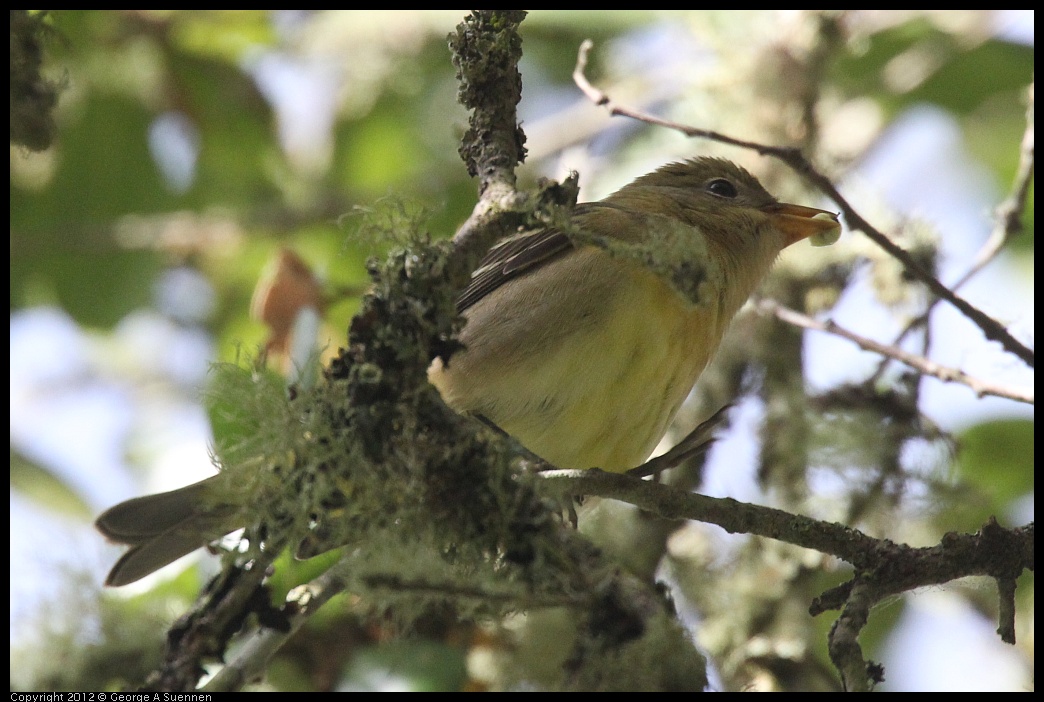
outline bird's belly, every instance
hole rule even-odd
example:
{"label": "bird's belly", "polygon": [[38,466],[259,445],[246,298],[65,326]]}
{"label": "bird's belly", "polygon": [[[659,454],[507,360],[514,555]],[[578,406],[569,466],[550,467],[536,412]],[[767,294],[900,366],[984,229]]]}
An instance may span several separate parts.
{"label": "bird's belly", "polygon": [[487,375],[480,391],[482,402],[457,408],[481,413],[535,453],[559,468],[600,468],[618,473],[641,464],[652,452],[715,349],[721,332],[713,328],[718,321],[708,307],[689,305],[651,273],[643,269],[632,274],[652,278],[643,285],[625,286],[627,295],[614,295],[607,301],[598,324],[586,325],[557,339],[555,343],[521,357],[515,355],[508,367],[501,366],[495,380]]}
{"label": "bird's belly", "polygon": [[611,471],[622,471],[637,466],[647,458],[662,437],[682,401],[687,396],[707,358],[690,347],[692,336],[683,333],[674,320],[663,319],[664,315],[647,311],[618,317],[619,322],[580,339],[573,339],[544,366],[542,387],[533,388],[538,396],[555,399],[547,403],[549,411],[520,416],[503,427],[529,448],[556,466],[571,468],[599,467]]}

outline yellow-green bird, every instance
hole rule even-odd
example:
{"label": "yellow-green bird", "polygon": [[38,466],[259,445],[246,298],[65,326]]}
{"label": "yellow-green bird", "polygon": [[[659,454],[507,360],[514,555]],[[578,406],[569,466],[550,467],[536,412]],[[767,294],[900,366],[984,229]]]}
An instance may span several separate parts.
{"label": "yellow-green bird", "polygon": [[[822,210],[778,202],[749,172],[724,159],[698,158],[667,165],[632,182],[601,201],[576,206],[572,234],[550,229],[528,231],[491,248],[457,303],[467,321],[459,338],[464,347],[446,363],[436,358],[427,374],[448,405],[459,412],[479,416],[517,438],[526,448],[557,467],[621,472],[637,467],[648,458],[718,346],[734,315],[757,287],[783,248],[809,237],[817,246],[835,242],[841,231],[836,215]],[[97,518],[96,527],[112,541],[132,546],[110,573],[106,583],[115,586],[131,583],[241,525],[233,524],[237,508],[205,506],[210,479],[170,492],[138,498],[114,506]],[[692,281],[678,280],[688,272]]]}

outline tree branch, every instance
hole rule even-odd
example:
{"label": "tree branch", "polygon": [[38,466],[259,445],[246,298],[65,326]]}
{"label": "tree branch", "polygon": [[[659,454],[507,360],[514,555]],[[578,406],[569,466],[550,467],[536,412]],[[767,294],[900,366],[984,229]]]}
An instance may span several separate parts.
{"label": "tree branch", "polygon": [[244,685],[261,677],[269,661],[279,650],[304,624],[327,601],[344,590],[348,583],[340,568],[336,566],[311,582],[294,589],[288,595],[284,609],[287,613],[287,621],[280,627],[262,626],[225,665],[217,674],[199,690],[207,692],[238,691]]}
{"label": "tree branch", "polygon": [[831,609],[842,608],[842,614],[831,633],[830,654],[842,674],[847,689],[863,689],[876,667],[863,661],[856,638],[866,622],[870,607],[884,599],[906,591],[976,575],[993,577],[998,582],[1001,620],[997,631],[1005,642],[1014,643],[1014,580],[1025,570],[1034,570],[1034,524],[1012,529],[1001,528],[992,517],[977,534],[947,533],[937,546],[917,548],[872,537],[850,527],[785,512],[778,509],[680,491],[668,486],[628,476],[595,470],[551,470],[539,474],[550,492],[561,495],[581,494],[623,501],[668,519],[689,519],[717,525],[729,532],[763,536],[835,556],[855,566],[856,572],[853,579],[820,595],[809,608],[813,616]]}
{"label": "tree branch", "polygon": [[535,194],[516,191],[514,169],[526,156],[525,135],[518,122],[516,107],[521,98],[522,83],[517,64],[522,54],[518,27],[527,12],[519,10],[477,10],[472,12],[449,38],[459,83],[458,100],[469,112],[469,127],[462,139],[459,151],[470,175],[479,177],[479,199],[472,214],[455,235],[452,278],[458,289],[463,286],[480,259],[493,244],[521,227],[541,222],[551,223],[565,216],[560,210],[574,205],[578,191],[575,174],[563,184],[543,183]]}

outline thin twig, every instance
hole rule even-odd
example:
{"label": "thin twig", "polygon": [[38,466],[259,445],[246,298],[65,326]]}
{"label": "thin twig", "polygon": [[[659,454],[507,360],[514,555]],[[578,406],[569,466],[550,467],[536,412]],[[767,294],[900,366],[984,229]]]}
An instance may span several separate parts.
{"label": "thin twig", "polygon": [[[1012,239],[1024,230],[1023,215],[1026,208],[1030,186],[1033,180],[1035,163],[1034,132],[1034,83],[1027,90],[1028,100],[1026,115],[1026,125],[1020,147],[1020,159],[1009,194],[995,209],[994,225],[987,240],[975,257],[971,266],[950,288],[955,291],[962,287],[989,264]],[[896,347],[913,330],[925,324],[940,299],[934,297],[922,313],[908,323],[891,344]],[[879,377],[888,363],[888,359],[884,359],[871,378]]]}
{"label": "thin twig", "polygon": [[968,386],[980,397],[992,395],[1030,404],[1035,404],[1033,389],[1025,389],[991,383],[972,376],[959,369],[941,365],[919,355],[908,352],[898,347],[881,343],[855,333],[839,325],[832,320],[820,321],[771,300],[766,299],[759,302],[757,308],[761,313],[770,314],[791,325],[835,335],[849,340],[865,350],[874,352],[907,365],[914,369],[943,381],[959,383]]}

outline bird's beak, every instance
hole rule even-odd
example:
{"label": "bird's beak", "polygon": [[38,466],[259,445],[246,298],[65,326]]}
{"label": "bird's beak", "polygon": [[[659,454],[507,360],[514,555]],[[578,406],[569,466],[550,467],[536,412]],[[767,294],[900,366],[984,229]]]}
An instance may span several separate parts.
{"label": "bird's beak", "polygon": [[832,244],[840,238],[841,226],[836,214],[820,209],[785,203],[777,203],[765,208],[774,226],[786,237],[787,246],[807,238],[815,246],[824,246]]}

